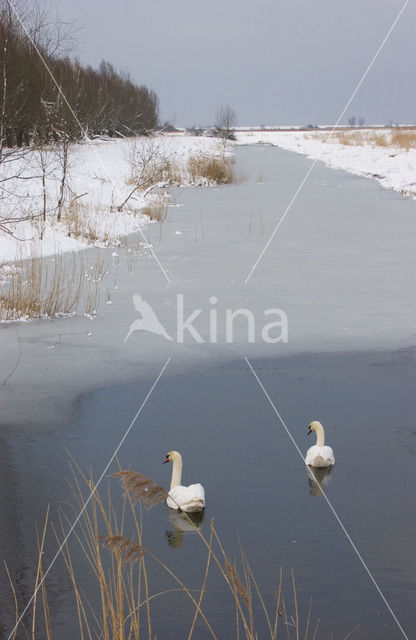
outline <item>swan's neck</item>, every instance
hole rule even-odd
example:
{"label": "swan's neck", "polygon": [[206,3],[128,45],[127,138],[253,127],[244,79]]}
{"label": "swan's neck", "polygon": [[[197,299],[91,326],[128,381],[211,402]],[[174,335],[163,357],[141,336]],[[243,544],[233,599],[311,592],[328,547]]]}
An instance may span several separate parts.
{"label": "swan's neck", "polygon": [[323,426],[320,423],[315,426],[316,436],[317,437],[316,446],[321,447],[325,446],[325,437],[324,430]]}
{"label": "swan's neck", "polygon": [[180,485],[181,483],[182,469],[182,459],[180,455],[181,454],[177,454],[174,459],[173,462],[172,475],[170,489],[171,490],[176,486]]}

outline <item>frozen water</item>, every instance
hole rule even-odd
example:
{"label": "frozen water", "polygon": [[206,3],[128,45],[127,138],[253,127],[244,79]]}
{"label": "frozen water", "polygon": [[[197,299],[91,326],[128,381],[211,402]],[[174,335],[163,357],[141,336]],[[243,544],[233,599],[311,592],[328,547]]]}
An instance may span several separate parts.
{"label": "frozen water", "polygon": [[[415,343],[415,270],[414,235],[416,223],[416,202],[382,190],[377,183],[318,165],[247,284],[243,283],[296,189],[310,161],[301,156],[272,147],[238,148],[238,165],[250,180],[230,187],[185,189],[174,194],[181,207],[170,207],[167,223],[149,225],[145,230],[170,280],[170,285],[140,238],[125,249],[119,249],[117,260],[107,252],[110,273],[103,280],[99,312],[93,320],[82,316],[21,324],[18,328],[22,351],[21,363],[2,391],[0,420],[3,430],[55,427],[68,421],[74,398],[86,390],[108,384],[156,376],[169,356],[173,356],[167,372],[172,374],[243,355],[272,358],[302,352],[324,352],[369,349],[398,349]],[[131,323],[138,319],[132,297],[137,292],[152,309],[168,335],[174,337],[173,342],[148,331],[136,331],[124,342]],[[266,344],[262,339],[261,330],[268,321],[263,311],[278,307],[288,315],[289,343]],[[3,380],[14,367],[20,351],[15,327],[2,327],[0,333],[1,354],[0,376]],[[243,315],[234,320],[234,343],[226,344],[226,309],[235,311],[241,308],[251,311],[255,322],[255,344],[248,343],[248,321]],[[183,294],[183,320],[200,308],[192,326],[203,341],[201,344],[185,329],[183,343],[176,342],[178,294]],[[106,288],[110,293],[111,305],[104,305]],[[93,261],[97,250],[87,250],[87,256]],[[255,178],[262,173],[262,184]]]}
{"label": "frozen water", "polygon": [[[104,255],[109,265],[96,318],[78,317],[25,323],[0,329],[1,379],[13,370],[19,355],[18,334],[23,352],[19,365],[0,392],[2,498],[0,506],[3,557],[9,559],[26,600],[31,596],[34,551],[33,520],[40,520],[47,504],[71,500],[66,482],[66,446],[83,468],[99,476],[168,356],[172,358],[137,428],[120,453],[120,464],[134,467],[166,485],[165,467],[154,463],[173,444],[184,453],[186,482],[201,481],[207,490],[208,518],[213,514],[226,547],[236,549],[236,530],[267,595],[275,589],[280,564],[296,569],[301,605],[314,597],[313,614],[321,618],[326,636],[333,630],[342,638],[359,621],[363,640],[372,633],[385,640],[401,635],[323,501],[317,500],[299,459],[241,357],[247,353],[304,450],[310,445],[305,428],[312,418],[322,419],[338,462],[328,482],[331,497],[407,629],[413,628],[414,565],[411,561],[415,518],[408,510],[414,456],[412,347],[415,343],[414,254],[415,202],[382,190],[377,183],[318,165],[246,286],[245,279],[307,170],[309,159],[273,147],[238,148],[238,165],[252,180],[226,188],[194,188],[177,192],[166,223],[147,226],[146,232],[171,281],[170,285],[140,238],[132,238],[126,249],[86,251],[86,261]],[[155,552],[190,584],[200,584],[203,553],[196,537],[183,531],[179,521],[168,523],[165,509],[155,509],[146,517],[145,530]],[[70,586],[59,563],[51,575],[51,602],[64,638],[74,636],[73,612],[68,610]],[[175,597],[154,602],[153,611],[157,636],[184,637]],[[203,605],[222,637],[230,637],[234,616],[226,607],[223,590],[211,587]],[[284,309],[289,323],[289,343],[267,344],[261,338],[265,309]],[[255,343],[247,343],[247,317],[235,321],[234,343],[226,344],[225,312],[241,308],[251,311],[255,320]],[[186,330],[184,343],[177,343],[177,306],[182,299],[185,318],[201,308],[192,326],[204,341],[198,343]],[[152,585],[155,592],[165,589],[165,576],[156,574]],[[243,473],[242,464],[253,451],[253,474]],[[78,558],[77,571],[84,577],[85,561]]]}

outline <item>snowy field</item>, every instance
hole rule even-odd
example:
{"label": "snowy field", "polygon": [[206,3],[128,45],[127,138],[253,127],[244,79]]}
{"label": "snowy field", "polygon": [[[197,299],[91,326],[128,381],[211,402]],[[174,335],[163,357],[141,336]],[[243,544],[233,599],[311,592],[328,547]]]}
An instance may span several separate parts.
{"label": "snowy field", "polygon": [[46,221],[43,220],[43,192],[41,160],[37,152],[29,153],[23,157],[3,164],[0,168],[0,180],[3,188],[0,197],[1,218],[14,217],[36,216],[34,220],[8,225],[15,237],[0,230],[0,264],[33,255],[46,256],[57,253],[80,250],[92,246],[104,247],[123,245],[123,239],[149,222],[149,217],[141,213],[143,207],[155,204],[155,190],[145,196],[146,189],[135,192],[120,212],[118,208],[134,188],[130,159],[133,146],[137,145],[144,161],[168,160],[180,175],[182,185],[191,183],[186,174],[186,165],[192,155],[219,153],[218,139],[168,134],[156,138],[122,139],[90,142],[71,146],[69,160],[69,176],[66,191],[66,202],[61,222],[57,222],[57,204],[62,173],[59,160],[52,149],[45,149],[44,156],[46,183]]}
{"label": "snowy field", "polygon": [[331,131],[320,132],[298,131],[240,131],[237,135],[237,144],[254,144],[259,143],[276,145],[284,149],[303,154],[314,160],[320,160],[330,167],[347,171],[356,174],[377,179],[384,188],[397,191],[404,195],[416,197],[416,148],[407,149],[394,144],[393,136],[396,131],[389,129],[369,129],[356,131],[337,131],[330,137]]}

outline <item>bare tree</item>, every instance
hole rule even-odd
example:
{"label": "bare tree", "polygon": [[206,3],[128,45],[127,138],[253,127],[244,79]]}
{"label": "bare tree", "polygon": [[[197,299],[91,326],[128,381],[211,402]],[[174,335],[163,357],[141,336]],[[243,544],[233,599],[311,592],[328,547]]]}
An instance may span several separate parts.
{"label": "bare tree", "polygon": [[130,143],[126,158],[130,165],[132,188],[127,196],[124,200],[117,208],[118,212],[122,210],[124,206],[138,190],[144,190],[142,196],[144,197],[149,193],[156,188],[165,187],[172,183],[172,159],[166,152],[161,145],[160,141],[150,137],[134,138]]}
{"label": "bare tree", "polygon": [[[1,76],[0,107],[0,230],[20,240],[16,231],[16,223],[31,221],[41,216],[45,219],[47,202],[46,185],[47,166],[48,162],[44,138],[38,156],[38,162],[33,163],[35,143],[41,129],[43,136],[46,129],[45,122],[51,122],[48,104],[43,102],[39,92],[45,88],[40,74],[38,58],[11,5],[7,0],[0,0],[0,72]],[[14,8],[26,26],[30,36],[46,57],[50,46],[55,42],[54,53],[62,37],[53,38],[54,28],[49,16],[34,2],[32,6],[25,0],[17,0],[14,4]],[[18,187],[26,182],[38,177],[42,178],[43,210],[39,216],[33,209],[33,196]]]}
{"label": "bare tree", "polygon": [[59,188],[59,195],[57,207],[57,220],[61,221],[62,211],[66,196],[70,190],[68,182],[68,176],[71,163],[71,154],[73,143],[68,133],[64,131],[60,133],[59,140],[57,144],[57,152],[61,173]]}
{"label": "bare tree", "polygon": [[58,162],[58,158],[55,145],[50,144],[41,137],[36,140],[36,148],[33,152],[32,157],[32,163],[34,170],[38,172],[41,183],[41,216],[42,222],[40,225],[40,239],[42,239],[45,231],[47,218],[48,214],[56,210],[56,199],[54,204],[49,204],[50,189],[48,189],[48,185],[57,180]]}
{"label": "bare tree", "polygon": [[[17,230],[16,223],[38,218],[45,219],[52,211],[60,221],[66,200],[71,191],[68,183],[71,143],[85,136],[149,134],[158,125],[158,96],[144,85],[136,85],[126,73],[120,72],[108,62],[103,62],[98,69],[82,66],[78,60],[70,59],[68,53],[72,45],[74,25],[60,22],[54,13],[42,7],[37,0],[0,0],[0,231],[13,235]],[[154,188],[144,163],[136,176],[135,189]],[[35,178],[42,183],[41,205],[37,195],[30,194],[23,186]],[[51,180],[58,182],[57,195],[52,201],[50,186]],[[159,166],[156,175],[162,179],[163,173]],[[45,67],[44,61],[53,75],[54,81]],[[75,119],[72,108],[77,115]]]}
{"label": "bare tree", "polygon": [[231,107],[227,105],[221,105],[216,112],[216,116],[215,127],[222,141],[223,147],[223,151],[225,151],[227,140],[235,139],[232,129],[236,126],[237,122],[237,114],[235,110]]}
{"label": "bare tree", "polygon": [[[65,130],[74,140],[82,137],[80,125],[91,135],[139,135],[154,130],[158,122],[158,96],[144,85],[136,85],[126,73],[118,71],[111,63],[103,61],[97,69],[82,66],[79,61],[70,59],[68,53],[72,46],[75,28],[73,23],[64,24],[50,11],[39,7],[37,0],[14,0],[13,7],[8,0],[0,0],[0,99],[0,145],[11,147],[31,144],[33,131],[43,129],[48,125],[48,135],[53,134],[65,122]],[[48,118],[43,103],[55,104],[54,119]],[[77,115],[77,123],[61,94],[65,96]],[[23,19],[24,29],[16,14]],[[45,67],[45,62],[52,74],[53,79]]]}

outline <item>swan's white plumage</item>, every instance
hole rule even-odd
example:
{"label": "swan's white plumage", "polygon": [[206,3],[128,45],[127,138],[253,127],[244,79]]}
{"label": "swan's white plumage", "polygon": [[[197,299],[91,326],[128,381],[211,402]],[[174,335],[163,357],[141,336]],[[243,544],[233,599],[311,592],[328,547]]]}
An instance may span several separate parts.
{"label": "swan's white plumage", "polygon": [[319,467],[325,467],[329,466],[334,465],[335,461],[332,448],[328,446],[320,446],[314,445],[308,449],[305,460],[306,464],[310,466]]}
{"label": "swan's white plumage", "polygon": [[172,451],[167,454],[165,462],[171,461],[173,463],[171,484],[169,493],[167,499],[167,503],[168,507],[190,513],[201,511],[205,508],[205,494],[203,486],[198,483],[187,486],[181,486],[182,466],[182,458],[179,452]]}
{"label": "swan's white plumage", "polygon": [[308,434],[315,430],[317,436],[317,440],[316,444],[309,448],[306,455],[305,462],[309,466],[321,468],[331,466],[335,464],[335,460],[332,448],[328,446],[325,446],[325,439],[324,430],[322,424],[317,421],[310,422]]}
{"label": "swan's white plumage", "polygon": [[168,507],[175,509],[179,508],[183,511],[192,513],[193,512],[201,511],[205,506],[205,494],[203,486],[198,483],[187,486],[183,486],[179,485],[170,490],[168,495],[167,502]]}

